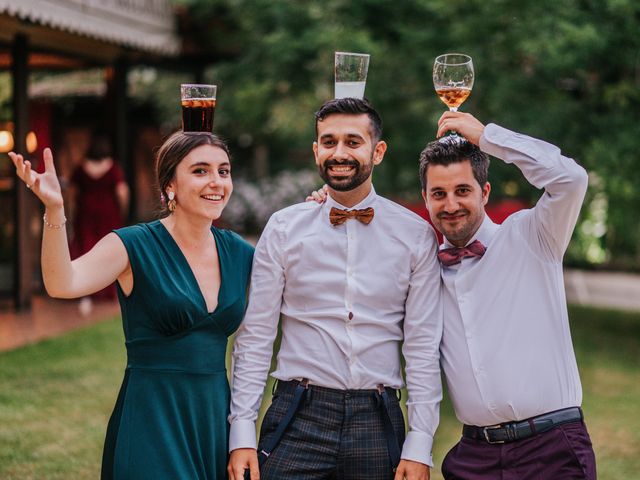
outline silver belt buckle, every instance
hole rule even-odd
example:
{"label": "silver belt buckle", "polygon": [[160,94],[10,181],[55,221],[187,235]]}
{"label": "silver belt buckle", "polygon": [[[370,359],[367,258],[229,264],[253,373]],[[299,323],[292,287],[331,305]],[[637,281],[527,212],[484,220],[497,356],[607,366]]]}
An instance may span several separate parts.
{"label": "silver belt buckle", "polygon": [[501,444],[505,443],[505,440],[499,440],[493,441],[489,438],[488,431],[489,430],[495,430],[503,428],[501,425],[493,425],[495,426],[491,426],[483,427],[482,431],[485,439],[487,443],[492,444]]}

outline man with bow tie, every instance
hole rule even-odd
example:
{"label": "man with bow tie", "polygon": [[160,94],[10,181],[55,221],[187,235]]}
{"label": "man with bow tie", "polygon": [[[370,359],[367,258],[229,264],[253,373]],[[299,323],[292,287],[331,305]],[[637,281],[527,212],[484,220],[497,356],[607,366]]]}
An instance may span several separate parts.
{"label": "man with bow tie", "polygon": [[[582,391],[570,334],[563,279],[562,259],[572,235],[587,187],[587,175],[584,169],[560,153],[558,147],[490,124],[485,126],[469,114],[446,111],[439,120],[438,137],[452,130],[463,137],[446,136],[427,145],[420,157],[420,176],[423,196],[433,223],[446,239],[438,255],[442,264],[444,324],[441,348],[441,362],[457,418],[464,424],[461,441],[447,454],[442,466],[445,479],[485,480],[504,479],[596,479],[595,458],[581,410]],[[544,192],[534,208],[513,214],[501,225],[494,224],[484,212],[491,188],[487,178],[489,162],[488,154],[518,167],[530,183]]]}
{"label": "man with bow tie", "polygon": [[[256,247],[248,308],[235,342],[230,421],[230,479],[239,480],[248,468],[252,480],[311,479],[428,480],[433,436],[438,423],[441,394],[439,350],[442,328],[441,286],[435,233],[427,223],[410,211],[376,194],[372,184],[372,170],[382,162],[387,146],[381,139],[382,121],[368,101],[354,98],[327,101],[316,114],[317,139],[312,148],[319,173],[328,186],[327,202],[297,204],[273,214]],[[272,403],[262,423],[260,443],[256,452],[255,425],[280,320],[282,339],[273,376],[278,380]],[[401,348],[406,362],[407,401],[409,430],[406,434],[398,397],[402,385]]]}

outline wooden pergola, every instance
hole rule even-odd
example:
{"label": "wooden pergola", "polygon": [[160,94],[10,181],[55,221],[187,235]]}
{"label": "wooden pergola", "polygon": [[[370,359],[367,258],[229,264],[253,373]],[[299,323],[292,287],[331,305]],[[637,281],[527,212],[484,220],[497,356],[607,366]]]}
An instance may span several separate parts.
{"label": "wooden pergola", "polygon": [[[179,55],[181,46],[175,31],[175,19],[169,0],[0,0],[0,70],[10,70],[12,79],[12,96],[14,151],[26,154],[26,137],[29,129],[28,80],[30,72],[40,69],[72,70],[98,66],[111,68],[113,73],[110,87],[113,91],[113,128],[116,154],[127,167],[128,144],[127,105],[127,72],[131,65],[155,59],[159,62]],[[31,297],[31,276],[37,255],[27,219],[29,208],[33,208],[33,199],[23,186],[14,181],[12,189],[14,210],[13,214],[14,230],[13,301],[17,309],[29,308]]]}

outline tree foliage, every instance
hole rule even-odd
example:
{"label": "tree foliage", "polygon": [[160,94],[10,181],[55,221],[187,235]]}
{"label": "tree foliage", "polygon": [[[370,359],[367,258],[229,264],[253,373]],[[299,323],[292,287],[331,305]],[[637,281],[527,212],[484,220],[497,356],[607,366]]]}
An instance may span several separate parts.
{"label": "tree foliage", "polygon": [[[236,146],[239,160],[249,166],[256,153],[268,148],[269,172],[312,165],[310,145],[314,138],[313,111],[333,94],[333,51],[367,52],[372,54],[366,93],[382,114],[389,151],[375,178],[378,190],[393,196],[418,196],[417,157],[424,145],[435,136],[436,122],[444,107],[434,94],[431,75],[435,55],[456,50],[473,56],[477,77],[472,95],[462,108],[485,122],[493,122],[550,141],[598,176],[598,191],[589,197],[606,196],[606,228],[594,239],[602,248],[629,251],[627,259],[640,265],[640,224],[636,208],[640,200],[638,163],[640,86],[640,3],[635,0],[539,0],[531,3],[518,0],[325,0],[321,2],[306,0],[183,0],[203,27],[216,24],[203,39],[205,49],[225,47],[235,55],[216,64],[206,75],[220,85],[216,125]],[[490,169],[494,196],[520,196],[534,201],[540,194],[528,186],[516,169],[495,161]],[[579,241],[574,255],[584,257]],[[586,205],[584,216],[592,214]]]}

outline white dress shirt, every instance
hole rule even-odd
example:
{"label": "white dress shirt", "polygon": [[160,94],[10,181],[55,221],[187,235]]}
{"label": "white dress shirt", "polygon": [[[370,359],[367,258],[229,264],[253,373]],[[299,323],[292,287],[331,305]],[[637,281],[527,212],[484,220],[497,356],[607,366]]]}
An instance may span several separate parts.
{"label": "white dress shirt", "polygon": [[402,388],[400,347],[405,358],[409,431],[403,447],[402,458],[430,464],[433,436],[438,424],[441,389],[439,362],[439,345],[442,333],[441,283],[435,233],[425,221],[410,211],[372,192],[353,209],[374,207],[374,218],[368,226],[352,218],[341,225],[331,226],[328,213],[332,207],[345,208],[329,197],[323,205],[312,202],[298,204],[275,213],[269,221],[256,247],[253,266],[248,309],[235,341],[230,416],[230,450],[256,447],[255,423],[272,355],[272,347],[281,313],[282,340],[273,377],[282,380],[308,378],[311,384],[337,389],[373,389],[381,383],[394,388]]}
{"label": "white dress shirt", "polygon": [[[545,190],[534,208],[518,212],[497,226],[487,216],[471,241],[480,240],[487,248],[483,258],[465,258],[460,264],[442,268],[445,319],[441,348],[442,364],[457,418],[463,423],[482,426],[523,419],[559,409],[580,405],[582,398],[581,386],[570,334],[562,270],[562,258],[574,229],[587,187],[587,173],[570,158],[562,156],[558,148],[547,143],[488,124],[480,141],[481,150],[519,168],[530,183]],[[442,248],[452,246],[446,241]]]}

